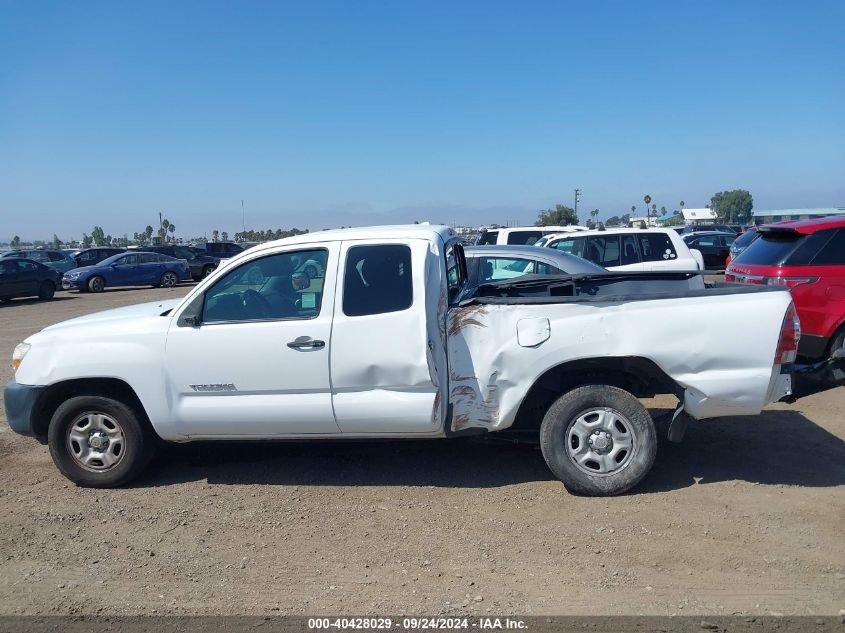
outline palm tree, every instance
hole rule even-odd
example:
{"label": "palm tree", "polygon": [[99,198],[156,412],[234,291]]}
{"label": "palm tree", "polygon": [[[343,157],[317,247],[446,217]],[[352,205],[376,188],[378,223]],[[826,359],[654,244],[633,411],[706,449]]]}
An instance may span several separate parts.
{"label": "palm tree", "polygon": [[631,207],[631,212],[633,215],[636,211],[636,207],[637,206],[633,205]]}
{"label": "palm tree", "polygon": [[168,231],[170,232],[171,236],[171,241],[175,241],[174,232],[175,234],[175,225],[171,223],[170,223],[168,227]]}
{"label": "palm tree", "polygon": [[593,223],[595,224],[598,214],[599,216],[599,211],[598,209],[594,209],[594,210],[590,212],[590,216],[595,219],[593,219]]}

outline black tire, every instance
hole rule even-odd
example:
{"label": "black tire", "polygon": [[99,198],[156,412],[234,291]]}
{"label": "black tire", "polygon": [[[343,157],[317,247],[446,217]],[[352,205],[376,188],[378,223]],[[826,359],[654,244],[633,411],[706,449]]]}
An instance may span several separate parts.
{"label": "black tire", "polygon": [[103,277],[99,276],[95,276],[88,280],[87,287],[88,291],[95,293],[100,293],[104,291],[105,287],[105,281]]}
{"label": "black tire", "polygon": [[[631,393],[613,386],[597,384],[578,387],[558,398],[549,408],[543,420],[540,431],[540,440],[542,453],[550,469],[569,491],[575,494],[590,496],[609,496],[621,494],[629,490],[642,480],[652,467],[657,451],[658,439],[654,423],[648,411]],[[624,455],[622,463],[617,470],[602,474],[590,474],[576,464],[569,452],[570,445],[580,441],[572,438],[571,432],[577,420],[593,409],[607,410],[620,415],[630,427],[625,430],[632,435],[632,448],[629,454]]]}
{"label": "black tire", "polygon": [[825,358],[830,358],[836,350],[845,348],[845,327],[842,327],[832,338]]}
{"label": "black tire", "polygon": [[159,283],[159,286],[165,288],[172,288],[179,284],[179,279],[175,272],[170,271],[166,271],[162,276]]}
{"label": "black tire", "polygon": [[[108,488],[120,486],[134,479],[146,468],[153,455],[155,444],[155,436],[139,418],[138,414],[130,407],[119,401],[107,397],[90,395],[71,398],[58,407],[52,417],[48,431],[48,443],[51,457],[62,474],[76,484],[83,487]],[[73,456],[71,443],[68,439],[71,425],[83,415],[91,412],[104,414],[117,422],[122,433],[121,455],[119,461],[109,469],[101,470],[92,470],[85,467]]]}
{"label": "black tire", "polygon": [[11,302],[12,298],[10,297],[2,297],[4,298],[0,298],[0,303],[6,304],[7,303]]}
{"label": "black tire", "polygon": [[205,278],[212,274],[216,268],[216,266],[212,265],[206,265],[202,270],[202,274],[201,278]]}
{"label": "black tire", "polygon": [[40,286],[38,295],[39,299],[44,300],[49,300],[53,299],[56,289],[55,285],[49,281],[44,281]]}

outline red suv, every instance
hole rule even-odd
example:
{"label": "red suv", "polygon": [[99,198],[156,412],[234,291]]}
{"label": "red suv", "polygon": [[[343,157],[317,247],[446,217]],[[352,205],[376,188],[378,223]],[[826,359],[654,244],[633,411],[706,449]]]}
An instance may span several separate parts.
{"label": "red suv", "polygon": [[800,319],[802,333],[799,346],[799,356],[812,359],[827,358],[837,349],[845,347],[845,218],[827,218],[784,222],[759,227],[760,236],[726,268],[725,281],[787,286],[790,290]]}

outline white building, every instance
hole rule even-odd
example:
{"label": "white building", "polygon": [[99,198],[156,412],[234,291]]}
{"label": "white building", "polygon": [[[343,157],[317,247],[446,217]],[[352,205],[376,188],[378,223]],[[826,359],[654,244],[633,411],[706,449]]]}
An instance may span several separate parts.
{"label": "white building", "polygon": [[710,208],[692,208],[688,209],[686,208],[682,210],[683,219],[685,224],[711,224],[715,223],[716,219],[715,213]]}

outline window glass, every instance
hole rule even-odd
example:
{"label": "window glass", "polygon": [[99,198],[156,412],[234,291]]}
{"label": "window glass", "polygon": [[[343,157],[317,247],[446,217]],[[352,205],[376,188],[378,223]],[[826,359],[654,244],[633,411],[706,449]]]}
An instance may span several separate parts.
{"label": "window glass", "polygon": [[191,260],[196,257],[196,253],[187,247],[182,246],[178,246],[174,248],[175,256],[182,259]]}
{"label": "window glass", "polygon": [[668,235],[663,233],[652,233],[650,234],[641,234],[637,236],[643,261],[655,261],[677,259],[677,254]]}
{"label": "window glass", "polygon": [[[328,253],[325,248],[276,254],[250,261],[239,266],[222,277],[205,295],[202,319],[204,323],[277,319],[300,319],[313,318],[319,315],[322,297],[324,274]],[[297,272],[296,268],[304,261],[312,261],[316,266],[318,273],[313,279],[304,272]]]}
{"label": "window glass", "polygon": [[593,236],[588,240],[585,257],[591,261],[601,266],[605,267],[620,266],[620,258],[619,235],[612,235],[610,236]]}
{"label": "window glass", "polygon": [[633,235],[621,235],[621,241],[622,245],[621,258],[622,265],[639,264],[639,257],[637,251],[636,237]]}
{"label": "window glass", "polygon": [[46,253],[39,251],[33,251],[21,256],[40,262],[46,262],[50,261]]}
{"label": "window glass", "polygon": [[350,248],[347,254],[344,277],[343,312],[348,316],[360,316],[393,312],[406,309],[412,305],[413,295],[411,268],[411,251],[407,245],[377,245],[357,246]]}
{"label": "window glass", "polygon": [[507,244],[512,245],[532,245],[544,235],[541,230],[533,230],[527,231],[511,231],[508,235],[507,240]]}
{"label": "window glass", "polygon": [[18,264],[18,268],[20,272],[32,272],[38,270],[38,266],[34,263],[30,261],[22,260],[18,260],[16,263]]}
{"label": "window glass", "polygon": [[55,252],[48,252],[48,256],[50,261],[63,261],[65,260],[65,256],[61,253]]}
{"label": "window glass", "polygon": [[12,261],[0,261],[0,273],[5,274],[11,274],[16,272],[16,262]]}
{"label": "window glass", "polygon": [[845,229],[839,229],[832,237],[821,249],[812,261],[812,265],[845,265]]}
{"label": "window glass", "polygon": [[133,255],[128,255],[118,259],[116,263],[120,266],[137,265],[138,263],[138,255],[132,254]]}
{"label": "window glass", "polygon": [[445,254],[447,275],[448,294],[450,302],[454,299],[461,286],[459,263],[455,253],[455,245],[451,244],[447,249]]}
{"label": "window glass", "polygon": [[81,262],[89,262],[94,260],[98,257],[95,251],[88,251],[78,254],[77,259]]}
{"label": "window glass", "polygon": [[720,245],[720,236],[716,235],[711,235],[709,236],[703,236],[693,241],[693,246],[697,246],[714,247]]}
{"label": "window glass", "polygon": [[140,265],[141,264],[145,264],[158,263],[162,261],[161,255],[154,253],[144,253],[138,255]]}
{"label": "window glass", "polygon": [[558,241],[554,242],[551,246],[557,250],[578,256],[583,257],[584,247],[586,242],[586,238],[582,237],[579,238],[573,237],[571,238],[564,238]]}
{"label": "window glass", "polygon": [[484,231],[481,236],[477,242],[477,245],[496,245],[498,236],[498,231]]}
{"label": "window glass", "polygon": [[[763,232],[760,238],[753,242],[733,262],[753,265],[763,265],[770,266],[781,265],[809,236],[793,231],[776,230]],[[809,258],[802,256],[799,261],[806,264]]]}
{"label": "window glass", "polygon": [[723,245],[729,247],[736,241],[737,237],[734,235],[725,235],[721,236],[721,241]]}

